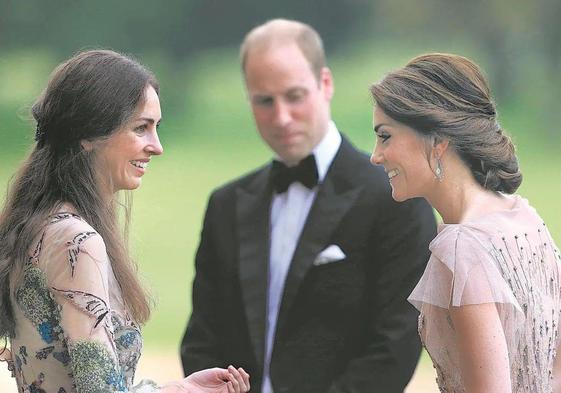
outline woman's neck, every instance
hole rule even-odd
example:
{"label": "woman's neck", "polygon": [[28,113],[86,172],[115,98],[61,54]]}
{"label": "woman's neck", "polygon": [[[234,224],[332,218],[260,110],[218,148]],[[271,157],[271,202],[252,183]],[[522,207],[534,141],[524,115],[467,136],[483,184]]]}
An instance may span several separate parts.
{"label": "woman's neck", "polygon": [[450,151],[442,157],[444,168],[444,176],[441,182],[436,180],[427,188],[425,198],[438,212],[441,216],[445,224],[455,224],[464,222],[481,216],[488,213],[507,208],[513,202],[498,193],[484,188],[475,180],[471,171],[457,155],[453,151]]}
{"label": "woman's neck", "polygon": [[442,218],[445,224],[453,224],[462,222],[466,215],[466,212],[470,210],[475,200],[479,198],[480,193],[485,192],[476,185],[469,181],[454,181],[451,179],[447,179],[433,188],[431,194],[426,197],[429,202],[438,212]]}
{"label": "woman's neck", "polygon": [[510,208],[512,204],[511,200],[498,193],[485,189],[472,178],[461,182],[450,182],[435,188],[433,194],[426,198],[429,202],[440,214],[445,224],[454,224],[461,223],[472,220],[486,214]]}

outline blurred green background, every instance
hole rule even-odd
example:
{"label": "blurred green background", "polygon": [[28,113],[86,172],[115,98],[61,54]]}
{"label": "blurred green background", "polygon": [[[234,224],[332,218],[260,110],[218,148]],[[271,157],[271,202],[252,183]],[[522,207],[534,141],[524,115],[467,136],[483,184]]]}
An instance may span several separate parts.
{"label": "blurred green background", "polygon": [[54,66],[82,48],[110,48],[134,55],[153,70],[160,79],[163,114],[161,133],[165,154],[153,160],[142,187],[134,193],[131,245],[145,280],[157,300],[157,308],[144,330],[148,348],[176,350],[190,312],[190,297],[194,255],[197,245],[207,197],[215,187],[269,160],[271,156],[257,135],[246,99],[238,64],[237,47],[248,30],[257,24],[274,17],[295,18],[312,24],[323,36],[335,81],[336,92],[333,104],[333,117],[339,127],[363,150],[371,151],[374,141],[371,123],[371,102],[367,86],[415,55],[431,51],[458,53],[474,59],[487,73],[498,104],[501,125],[514,137],[525,179],[519,193],[531,201],[548,225],[557,244],[561,244],[561,139],[559,131],[561,120],[561,3],[557,0],[523,1],[519,0],[427,1],[381,0],[312,1],[286,0],[280,2],[237,0],[171,0],[163,2],[134,0],[60,1],[0,0],[0,175],[1,199],[12,175],[31,146],[35,126],[30,120],[29,109],[34,99],[43,89]]}

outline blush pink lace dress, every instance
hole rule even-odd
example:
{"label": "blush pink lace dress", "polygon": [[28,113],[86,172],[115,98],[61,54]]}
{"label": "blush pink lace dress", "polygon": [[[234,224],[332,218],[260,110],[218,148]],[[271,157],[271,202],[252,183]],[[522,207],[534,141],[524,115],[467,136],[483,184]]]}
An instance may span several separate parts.
{"label": "blush pink lace dress", "polygon": [[409,301],[420,311],[419,332],[422,341],[432,360],[437,372],[437,383],[441,392],[464,392],[459,366],[459,355],[454,326],[448,308],[472,304],[495,303],[502,323],[509,353],[513,392],[542,393],[552,393],[552,369],[558,343],[561,302],[561,257],[544,222],[526,200],[518,196],[505,196],[513,199],[512,209],[492,213],[466,223],[442,225],[437,236],[429,246],[432,254],[423,276],[409,297]]}

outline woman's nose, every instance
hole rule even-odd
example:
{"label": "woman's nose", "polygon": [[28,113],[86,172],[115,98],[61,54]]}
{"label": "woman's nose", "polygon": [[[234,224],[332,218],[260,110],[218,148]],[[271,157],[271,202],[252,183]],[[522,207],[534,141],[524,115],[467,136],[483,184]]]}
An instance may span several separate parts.
{"label": "woman's nose", "polygon": [[370,158],[370,162],[374,165],[381,165],[382,163],[382,157],[376,146],[373,151]]}

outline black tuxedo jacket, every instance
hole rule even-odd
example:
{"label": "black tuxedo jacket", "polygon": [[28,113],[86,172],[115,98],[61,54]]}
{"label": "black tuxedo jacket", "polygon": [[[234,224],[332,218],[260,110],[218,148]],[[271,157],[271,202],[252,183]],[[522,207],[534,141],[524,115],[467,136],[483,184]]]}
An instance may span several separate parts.
{"label": "black tuxedo jacket", "polygon": [[[423,272],[428,256],[428,243],[435,235],[435,222],[432,210],[424,200],[416,199],[399,204],[393,201],[387,176],[380,167],[373,167],[365,154],[359,152],[344,138],[323,183],[319,188],[295,251],[287,276],[279,313],[270,367],[270,373],[274,393],[373,392],[402,392],[413,374],[421,349],[417,334],[417,312],[405,300]],[[270,177],[270,164],[215,191],[209,201],[196,260],[196,273],[193,285],[193,309],[181,346],[181,354],[185,375],[209,367],[241,366],[250,373],[253,393],[261,390],[265,343],[267,291],[270,237],[270,206],[273,193]],[[316,266],[312,262],[322,250],[333,244],[338,245],[347,256],[344,260]]]}

